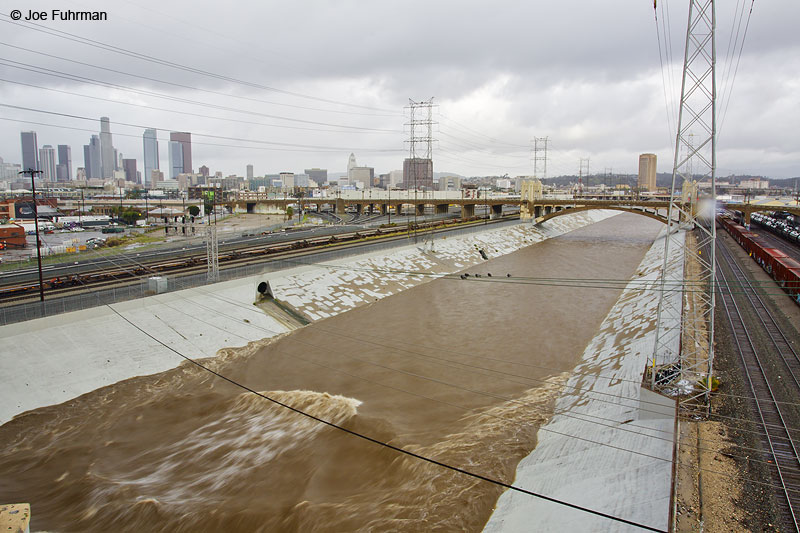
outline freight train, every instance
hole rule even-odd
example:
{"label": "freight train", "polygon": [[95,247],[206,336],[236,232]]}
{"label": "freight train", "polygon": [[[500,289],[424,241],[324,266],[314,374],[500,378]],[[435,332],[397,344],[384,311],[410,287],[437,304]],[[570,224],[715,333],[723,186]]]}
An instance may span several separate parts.
{"label": "freight train", "polygon": [[757,233],[748,230],[727,217],[719,217],[718,219],[722,226],[748,253],[792,298],[800,306],[800,262],[788,256],[779,249],[773,247],[762,239]]}

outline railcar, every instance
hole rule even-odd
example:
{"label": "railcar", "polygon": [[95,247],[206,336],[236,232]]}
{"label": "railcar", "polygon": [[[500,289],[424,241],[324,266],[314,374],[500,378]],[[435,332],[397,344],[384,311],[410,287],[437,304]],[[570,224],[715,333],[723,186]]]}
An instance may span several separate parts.
{"label": "railcar", "polygon": [[791,296],[794,301],[800,305],[800,263],[787,255],[782,251],[773,247],[767,243],[756,233],[747,230],[730,219],[725,217],[719,217],[720,224],[776,282]]}

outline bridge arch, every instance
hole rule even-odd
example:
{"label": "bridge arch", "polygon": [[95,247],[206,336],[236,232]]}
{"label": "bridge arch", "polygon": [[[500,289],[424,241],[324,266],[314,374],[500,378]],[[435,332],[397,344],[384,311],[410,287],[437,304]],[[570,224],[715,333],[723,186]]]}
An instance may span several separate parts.
{"label": "bridge arch", "polygon": [[542,217],[534,219],[535,223],[543,222],[558,216],[584,211],[592,210],[596,209],[613,210],[632,213],[644,216],[661,222],[665,224],[667,223],[667,217],[648,212],[638,209],[628,207],[608,206],[579,206],[577,207],[565,207],[562,209],[551,212]]}

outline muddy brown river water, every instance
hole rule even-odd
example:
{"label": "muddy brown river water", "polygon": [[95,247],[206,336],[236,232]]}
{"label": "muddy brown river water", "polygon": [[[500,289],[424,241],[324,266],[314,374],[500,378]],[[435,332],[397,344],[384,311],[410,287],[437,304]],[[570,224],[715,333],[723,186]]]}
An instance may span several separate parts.
{"label": "muddy brown river water", "polygon": [[[33,530],[64,531],[481,531],[503,488],[399,453],[289,411],[188,364],[171,371],[124,381],[58,405],[27,412],[0,427],[0,502],[26,501],[32,504]],[[231,350],[209,363],[215,370],[246,386],[319,417],[393,445],[507,483],[512,483],[517,463],[535,447],[537,428],[549,418],[554,397],[622,290],[540,284],[538,278],[630,279],[662,224],[625,213],[466,270],[481,279],[439,279],[295,331],[256,349]]]}

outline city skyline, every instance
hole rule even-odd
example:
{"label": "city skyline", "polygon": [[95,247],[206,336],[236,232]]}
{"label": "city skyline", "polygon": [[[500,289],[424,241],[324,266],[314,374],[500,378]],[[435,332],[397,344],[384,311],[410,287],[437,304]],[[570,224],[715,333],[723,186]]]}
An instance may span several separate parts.
{"label": "city skyline", "polygon": [[[244,174],[246,165],[253,164],[256,174],[313,166],[344,172],[343,162],[351,151],[378,173],[399,169],[407,156],[407,100],[435,97],[433,161],[436,169],[468,176],[532,174],[531,138],[549,136],[548,174],[576,175],[581,158],[591,158],[593,168],[635,175],[639,153],[656,153],[661,173],[671,171],[674,136],[674,105],[679,93],[685,6],[670,6],[672,26],[667,26],[659,3],[659,35],[651,6],[617,1],[583,7],[577,16],[566,6],[505,5],[501,10],[474,3],[456,5],[442,2],[419,21],[424,36],[402,45],[409,15],[397,5],[354,4],[328,13],[323,5],[317,7],[322,17],[309,18],[306,10],[280,4],[251,5],[234,33],[230,21],[218,20],[202,6],[195,7],[199,30],[215,38],[186,45],[187,25],[160,32],[161,40],[132,37],[121,29],[122,20],[139,21],[146,36],[160,30],[136,10],[122,6],[109,10],[109,20],[92,26],[92,39],[204,72],[182,70],[39,33],[32,44],[26,25],[9,27],[8,38],[20,62],[110,84],[115,88],[2,66],[8,82],[0,83],[2,101],[25,109],[7,109],[0,132],[0,156],[10,162],[20,162],[19,133],[36,130],[41,144],[83,146],[101,115],[112,118],[114,147],[145,169],[142,136],[147,127],[158,130],[162,171],[171,131],[192,131],[194,168],[201,164],[230,173]],[[740,58],[728,43],[735,20],[730,6],[718,8],[718,54],[719,114],[718,175],[748,174],[780,179],[799,175],[800,149],[791,140],[800,112],[791,105],[800,48],[791,37],[789,21],[800,17],[800,5],[756,5]],[[251,39],[252,22],[269,13],[278,13],[285,22],[267,42]],[[361,46],[359,31],[340,32],[330,22],[344,18],[370,32],[369,46]],[[148,9],[167,15],[181,12],[182,2],[172,5],[148,4]],[[306,24],[310,31],[304,40],[288,39],[289,28]],[[670,51],[668,69],[660,70],[659,44]],[[491,29],[503,29],[500,40],[478,37]],[[35,110],[71,114],[62,118]],[[80,158],[73,161],[73,177]]]}

